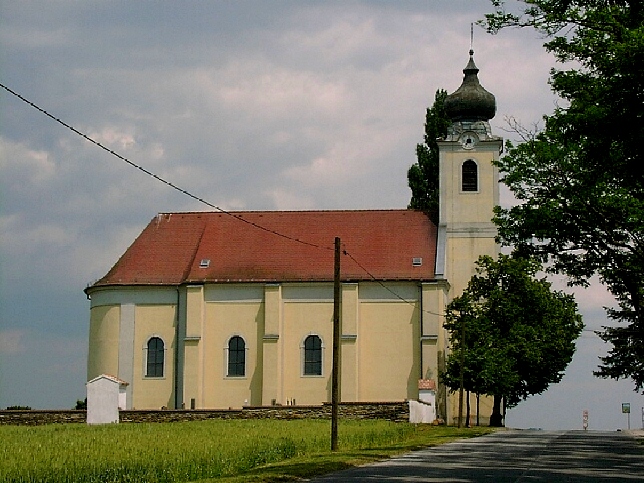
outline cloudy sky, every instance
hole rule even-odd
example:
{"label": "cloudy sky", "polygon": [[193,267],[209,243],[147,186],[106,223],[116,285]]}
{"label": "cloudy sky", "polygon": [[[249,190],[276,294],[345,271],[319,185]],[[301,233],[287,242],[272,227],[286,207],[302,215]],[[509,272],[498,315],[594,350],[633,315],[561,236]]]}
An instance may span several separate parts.
{"label": "cloudy sky", "polygon": [[[437,88],[453,91],[460,85],[470,46],[470,25],[489,10],[489,0],[305,1],[21,1],[0,0],[0,82],[119,154],[217,206],[228,210],[405,208],[410,199],[405,172],[415,160],[415,144],[422,141],[424,116]],[[68,408],[84,397],[89,309],[83,288],[105,274],[153,216],[159,212],[204,210],[209,208],[149,177],[68,130],[0,88],[0,408],[16,404],[42,408]],[[591,427],[609,429],[627,426],[620,402],[632,402],[631,425],[639,425],[644,398],[632,392],[632,383],[596,380],[591,373],[606,346],[588,330],[578,342],[578,352],[562,383],[510,411],[508,423],[518,427],[580,428],[582,409],[590,410]],[[546,80],[553,60],[542,48],[543,39],[528,31],[508,31],[492,37],[475,27],[475,56],[483,85],[496,95],[498,111],[491,123],[496,133],[506,137],[504,118],[511,115],[530,127],[556,105]],[[589,329],[606,323],[602,307],[613,302],[597,285],[577,295]]]}

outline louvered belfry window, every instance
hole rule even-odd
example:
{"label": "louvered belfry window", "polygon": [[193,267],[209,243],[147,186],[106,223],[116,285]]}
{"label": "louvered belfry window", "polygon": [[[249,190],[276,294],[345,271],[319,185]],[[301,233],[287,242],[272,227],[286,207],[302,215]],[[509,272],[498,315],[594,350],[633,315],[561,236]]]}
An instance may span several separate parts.
{"label": "louvered belfry window", "polygon": [[462,191],[466,192],[473,192],[478,191],[478,168],[476,162],[472,160],[466,160],[462,165],[462,174],[461,178],[462,182]]}

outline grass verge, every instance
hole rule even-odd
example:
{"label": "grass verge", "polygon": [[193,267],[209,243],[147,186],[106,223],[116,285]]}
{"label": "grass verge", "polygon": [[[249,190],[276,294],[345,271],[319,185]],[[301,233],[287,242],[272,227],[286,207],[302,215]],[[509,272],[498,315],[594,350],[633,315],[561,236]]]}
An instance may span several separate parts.
{"label": "grass verge", "polygon": [[128,424],[97,426],[73,425],[54,425],[34,427],[0,426],[0,481],[8,483],[131,483],[224,482],[285,481],[326,473],[386,458],[392,455],[465,437],[475,436],[489,432],[488,428],[463,429],[414,425],[384,421],[341,421],[339,429],[339,452],[330,452],[330,422],[323,420],[271,421],[218,420],[213,421],[155,424]]}

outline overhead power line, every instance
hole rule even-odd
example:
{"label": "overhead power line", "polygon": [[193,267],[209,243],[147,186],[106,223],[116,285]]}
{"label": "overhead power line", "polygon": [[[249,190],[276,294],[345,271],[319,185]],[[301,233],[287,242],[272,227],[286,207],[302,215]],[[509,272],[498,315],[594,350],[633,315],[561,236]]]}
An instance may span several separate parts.
{"label": "overhead power line", "polygon": [[292,241],[298,243],[322,249],[333,250],[331,246],[327,247],[305,241],[273,230],[253,222],[209,202],[185,189],[180,187],[134,162],[102,144],[98,141],[51,114],[47,111],[0,82],[0,87],[35,109],[86,140],[138,170],[177,191],[203,204],[220,212],[259,229]]}
{"label": "overhead power line", "polygon": [[[226,210],[194,194],[186,189],[184,189],[149,170],[102,144],[88,135],[62,120],[7,86],[0,82],[0,87],[30,106],[79,136],[134,168],[184,195],[188,196],[194,200],[231,217],[237,220],[269,233],[300,244],[330,251],[334,251],[334,246],[325,246],[306,241],[277,231],[266,227],[246,219],[241,216]],[[383,281],[377,278],[344,248],[342,253],[348,257],[375,282],[377,283],[400,300],[408,304],[415,306],[416,302],[408,300],[401,296],[385,285]],[[440,314],[423,309],[422,311],[429,314],[444,317],[444,314]]]}
{"label": "overhead power line", "polygon": [[[415,306],[415,302],[410,301],[406,299],[389,287],[381,280],[377,278],[365,267],[355,258],[349,253],[345,250],[343,250],[343,254],[347,256],[362,270],[375,282],[377,283],[387,291],[393,295],[398,299],[404,302]],[[433,315],[436,315],[440,317],[445,317],[445,315],[430,311],[426,309],[422,309],[422,312]]]}

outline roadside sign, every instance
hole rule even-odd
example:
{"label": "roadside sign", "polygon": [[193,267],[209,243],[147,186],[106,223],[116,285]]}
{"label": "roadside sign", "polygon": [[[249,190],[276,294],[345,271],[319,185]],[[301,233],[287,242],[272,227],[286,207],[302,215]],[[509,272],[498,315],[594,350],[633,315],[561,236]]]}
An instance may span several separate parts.
{"label": "roadside sign", "polygon": [[[588,410],[586,409],[587,410],[583,410],[583,429],[586,430],[587,430],[588,426]],[[643,413],[644,415],[644,412]]]}
{"label": "roadside sign", "polygon": [[630,403],[622,403],[622,413],[627,414],[628,422],[628,430],[630,430]]}

